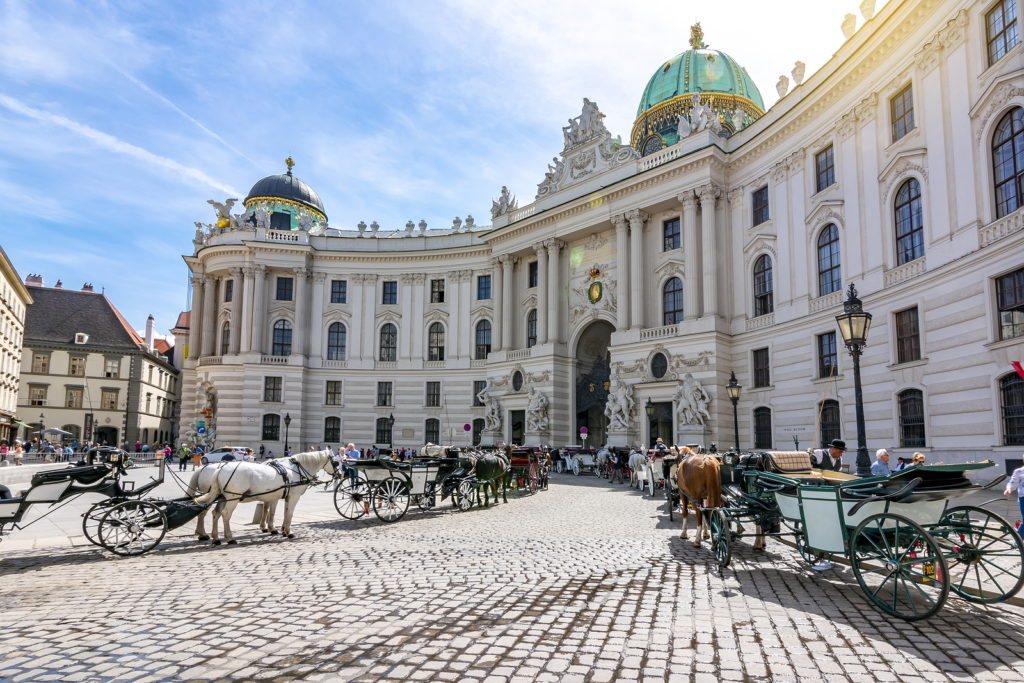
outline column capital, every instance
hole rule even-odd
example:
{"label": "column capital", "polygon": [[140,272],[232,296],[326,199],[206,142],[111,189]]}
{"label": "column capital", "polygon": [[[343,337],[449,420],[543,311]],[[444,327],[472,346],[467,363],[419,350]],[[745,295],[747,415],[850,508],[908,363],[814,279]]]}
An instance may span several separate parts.
{"label": "column capital", "polygon": [[189,279],[191,285],[195,288],[201,286],[205,285],[205,276],[202,274],[193,274]]}
{"label": "column capital", "polygon": [[310,269],[303,267],[295,267],[291,269],[293,273],[296,278],[301,280],[310,277]]}
{"label": "column capital", "polygon": [[422,273],[412,273],[413,284],[417,285],[421,285],[425,283],[426,278],[426,274]]}
{"label": "column capital", "polygon": [[217,277],[211,274],[208,274],[203,277],[204,285],[211,286],[215,285],[218,279]]}
{"label": "column capital", "polygon": [[503,254],[498,257],[498,261],[500,262],[503,267],[510,269],[515,266],[519,262],[519,258],[514,256],[510,254]]}
{"label": "column capital", "polygon": [[745,195],[746,194],[743,188],[734,188],[726,193],[727,200],[732,207],[735,208],[741,205]]}
{"label": "column capital", "polygon": [[410,285],[413,283],[414,275],[410,273],[402,273],[399,278],[400,283],[404,286]]}
{"label": "column capital", "polygon": [[235,267],[228,269],[233,278],[238,278],[243,272],[241,267]]}
{"label": "column capital", "polygon": [[609,219],[617,231],[621,231],[625,230],[628,226],[627,218],[625,214],[616,214]]}
{"label": "column capital", "polygon": [[697,200],[692,190],[688,190],[676,196],[677,199],[683,207],[685,209],[696,208]]}
{"label": "column capital", "polygon": [[649,219],[649,215],[645,212],[639,209],[633,209],[625,213],[625,216],[629,222],[631,228],[642,227],[645,222]]}
{"label": "column capital", "polygon": [[316,284],[321,284],[325,282],[327,275],[325,272],[318,272],[313,272],[312,278]]}
{"label": "column capital", "polygon": [[264,264],[256,264],[253,268],[253,272],[257,279],[261,279],[265,277],[267,269]]}
{"label": "column capital", "polygon": [[250,266],[244,266],[240,269],[243,274],[246,278],[252,277],[255,271],[254,267]]}
{"label": "column capital", "polygon": [[532,245],[531,244],[532,249],[539,255],[547,249],[543,240]]}
{"label": "column capital", "polygon": [[712,183],[711,183],[698,187],[696,191],[702,205],[712,204],[713,205],[715,201],[721,194],[721,189]]}
{"label": "column capital", "polygon": [[544,240],[543,244],[548,250],[550,254],[555,254],[565,246],[564,242],[558,239],[554,238],[549,238],[551,239]]}

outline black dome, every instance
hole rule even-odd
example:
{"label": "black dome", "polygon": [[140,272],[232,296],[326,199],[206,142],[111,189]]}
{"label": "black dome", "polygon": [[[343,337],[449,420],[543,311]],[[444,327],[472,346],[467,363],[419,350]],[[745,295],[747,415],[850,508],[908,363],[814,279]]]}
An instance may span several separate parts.
{"label": "black dome", "polygon": [[246,206],[251,199],[262,197],[278,198],[293,201],[314,209],[325,215],[324,207],[317,193],[305,183],[292,175],[288,173],[265,177],[254,184],[243,202]]}

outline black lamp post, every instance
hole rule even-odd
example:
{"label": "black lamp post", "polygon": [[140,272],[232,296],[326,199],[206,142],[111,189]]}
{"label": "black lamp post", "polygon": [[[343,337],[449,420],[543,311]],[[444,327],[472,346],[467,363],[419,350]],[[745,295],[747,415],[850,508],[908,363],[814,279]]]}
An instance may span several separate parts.
{"label": "black lamp post", "polygon": [[727,385],[727,392],[733,407],[735,445],[734,447],[737,453],[739,452],[738,417],[737,407],[742,387],[738,382],[734,371],[731,371],[730,379]]}
{"label": "black lamp post", "polygon": [[389,446],[393,448],[394,447],[393,440],[393,427],[395,420],[392,412],[388,418],[388,426]]}
{"label": "black lamp post", "polygon": [[40,452],[42,451],[42,446],[44,438],[44,432],[45,428],[44,419],[44,415],[42,412],[40,415],[40,426],[39,431],[38,444]]}
{"label": "black lamp post", "polygon": [[649,445],[653,443],[654,439],[654,435],[651,427],[655,411],[655,407],[650,397],[646,400],[645,411],[648,418],[648,423],[649,429],[652,433],[649,434]]}
{"label": "black lamp post", "polygon": [[288,444],[289,426],[291,422],[290,414],[287,412],[284,418],[285,429],[285,433],[284,456],[288,456]]}
{"label": "black lamp post", "polygon": [[866,344],[866,340],[872,318],[871,314],[863,311],[861,300],[857,296],[856,289],[851,282],[844,305],[844,312],[836,317],[845,344],[853,360],[858,447],[856,462],[856,475],[861,476],[870,476],[871,465],[866,443],[861,377],[860,372],[860,357]]}

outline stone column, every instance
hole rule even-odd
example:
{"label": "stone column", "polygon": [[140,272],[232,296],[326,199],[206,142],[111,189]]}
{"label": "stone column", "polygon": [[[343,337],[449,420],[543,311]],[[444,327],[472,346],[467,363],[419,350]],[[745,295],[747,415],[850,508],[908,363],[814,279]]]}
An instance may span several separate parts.
{"label": "stone column", "polygon": [[644,277],[642,256],[643,252],[643,229],[649,215],[638,209],[633,209],[625,214],[630,226],[631,245],[630,250],[631,300],[630,304],[631,322],[631,329],[641,329],[644,323],[643,316],[644,311],[643,307]]}
{"label": "stone column", "polygon": [[503,289],[502,324],[503,331],[502,340],[502,350],[509,350],[515,347],[512,337],[513,328],[512,321],[512,316],[514,297],[514,289],[513,271],[518,259],[508,254],[501,255],[503,270]]}
{"label": "stone column", "polygon": [[448,323],[446,341],[447,346],[446,359],[454,361],[460,357],[463,333],[460,308],[462,284],[461,271],[450,271],[445,274],[446,284],[445,298],[450,314]]}
{"label": "stone column", "polygon": [[310,336],[309,341],[309,358],[323,359],[323,343],[326,332],[323,325],[323,313],[324,305],[326,272],[313,272],[313,284],[311,291],[311,311],[308,326]]}
{"label": "stone column", "polygon": [[548,338],[550,342],[558,342],[562,341],[559,319],[560,302],[559,297],[560,286],[559,275],[559,254],[564,244],[560,239],[547,239],[544,244],[548,252],[547,298],[548,302]]}
{"label": "stone column", "polygon": [[[426,274],[422,273],[413,273],[412,278],[412,300],[411,317],[407,333],[411,336],[410,347],[410,357],[419,360],[425,360],[427,356],[425,339],[426,329],[423,325],[427,295],[425,288]],[[404,320],[407,312],[403,309],[402,314]]]}
{"label": "stone column", "polygon": [[293,338],[292,355],[307,355],[306,341],[308,334],[308,291],[307,282],[310,271],[304,267],[292,268],[295,280],[295,323],[293,327]]}
{"label": "stone column", "polygon": [[697,201],[691,190],[677,196],[683,208],[682,219],[684,261],[684,319],[696,319],[700,314],[700,292],[699,261],[697,251],[697,230],[696,211]]}
{"label": "stone column", "polygon": [[700,198],[702,227],[701,234],[703,308],[702,316],[714,316],[718,315],[717,296],[717,270],[716,266],[717,244],[716,222],[715,218],[716,200],[721,194],[721,190],[712,184],[708,184],[697,189]]}
{"label": "stone column", "polygon": [[230,271],[232,277],[233,299],[231,303],[230,318],[229,354],[239,354],[240,344],[240,339],[242,331],[242,308],[243,304],[242,279],[242,268],[233,268]]}
{"label": "stone column", "polygon": [[628,239],[628,222],[624,214],[617,214],[610,219],[616,230],[616,277],[618,293],[617,330],[622,331],[628,329],[630,322],[630,296],[626,296],[626,289],[630,287]]}
{"label": "stone column", "polygon": [[411,358],[413,354],[413,341],[412,326],[422,321],[415,318],[413,314],[413,274],[404,273],[399,276],[398,306],[404,323],[401,337],[399,341],[399,358],[405,360]]}
{"label": "stone column", "polygon": [[201,275],[191,275],[190,280],[192,288],[192,301],[190,317],[189,344],[189,357],[195,359],[199,358],[201,354],[202,305],[204,290],[204,277]]}
{"label": "stone column", "polygon": [[242,285],[238,293],[240,297],[241,314],[238,331],[239,343],[239,352],[244,353],[251,351],[251,336],[253,309],[254,281],[254,270],[251,266],[242,267]]}
{"label": "stone column", "polygon": [[504,294],[502,260],[503,256],[492,259],[492,284],[491,295],[493,303],[492,348],[495,352],[504,348],[503,339],[504,332],[503,319],[503,302]]}
{"label": "stone column", "polygon": [[[365,301],[362,312],[363,316],[361,327],[365,332],[370,358],[376,359],[379,345],[379,337],[377,333],[376,318],[376,302],[380,300],[376,286],[379,277],[374,274],[363,274],[362,296]],[[398,342],[400,346],[402,340],[401,335],[406,334],[405,330],[398,328],[399,337]]]}
{"label": "stone column", "polygon": [[547,272],[548,266],[548,259],[546,247],[541,243],[532,245],[537,255],[537,263],[538,283],[537,330],[538,344],[545,344],[548,340],[548,319],[549,301],[547,285],[548,276]]}
{"label": "stone column", "polygon": [[364,303],[362,290],[363,274],[352,274],[347,279],[349,286],[349,299],[352,304],[351,324],[348,331],[348,359],[374,358],[372,354],[366,355],[364,340],[367,334],[362,324]]}
{"label": "stone column", "polygon": [[266,266],[259,264],[254,267],[253,292],[253,310],[251,336],[251,350],[261,354],[264,352],[264,328],[266,320],[266,281],[267,273]]}
{"label": "stone column", "polygon": [[216,296],[218,288],[218,277],[207,275],[204,282],[203,318],[201,331],[202,339],[202,356],[213,356],[217,334],[216,325]]}

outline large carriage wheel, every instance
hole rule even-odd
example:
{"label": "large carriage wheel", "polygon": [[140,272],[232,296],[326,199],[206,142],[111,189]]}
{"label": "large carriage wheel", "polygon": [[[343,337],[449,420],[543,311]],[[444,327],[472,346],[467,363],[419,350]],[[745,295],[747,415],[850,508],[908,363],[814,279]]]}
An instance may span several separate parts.
{"label": "large carriage wheel", "polygon": [[865,518],[855,529],[850,539],[850,557],[855,575],[863,591],[880,610],[908,621],[914,621],[932,616],[942,607],[948,595],[949,589],[947,565],[937,542],[924,528],[906,517],[882,513]]}
{"label": "large carriage wheel", "polygon": [[969,601],[984,603],[1000,602],[1016,594],[1024,583],[1024,544],[1016,531],[1005,519],[983,508],[968,506],[949,508],[939,526],[928,529],[938,540],[943,549],[948,569],[947,580],[952,590]]}
{"label": "large carriage wheel", "polygon": [[646,486],[648,490],[649,496],[653,498],[655,494],[655,486],[653,468],[649,466],[646,471],[644,481],[640,488],[642,489]]}
{"label": "large carriage wheel", "polygon": [[405,479],[391,475],[378,483],[374,490],[372,498],[372,506],[375,514],[382,522],[393,522],[402,518],[408,510],[409,504],[409,488]]}
{"label": "large carriage wheel", "polygon": [[581,472],[581,468],[580,464],[578,460],[573,460],[572,467],[572,471],[575,476],[579,476]]}
{"label": "large carriage wheel", "polygon": [[435,482],[430,481],[425,483],[424,491],[418,498],[417,504],[420,509],[424,511],[428,511],[434,508],[436,504],[436,487]]}
{"label": "large carriage wheel", "polygon": [[467,478],[460,481],[456,489],[453,493],[454,502],[461,511],[466,511],[472,508],[474,501],[474,496],[476,489],[473,481]]}
{"label": "large carriage wheel", "polygon": [[[731,532],[728,517],[722,509],[715,509],[705,513],[708,517],[708,522],[711,538],[711,549],[721,569],[728,566],[731,560]],[[698,527],[697,534],[701,533]]]}
{"label": "large carriage wheel", "polygon": [[95,502],[83,515],[82,529],[84,535],[88,541],[95,545],[100,546],[99,534],[100,522],[103,517],[111,508],[116,503],[110,498]]}
{"label": "large carriage wheel", "polygon": [[115,505],[101,517],[98,527],[98,537],[99,545],[113,553],[124,556],[140,555],[154,548],[163,538],[167,530],[167,520],[163,511],[155,504],[141,500],[130,500]]}
{"label": "large carriage wheel", "polygon": [[339,514],[344,518],[352,520],[357,519],[368,513],[372,497],[372,489],[366,481],[358,477],[346,477],[340,481],[334,492],[334,505]]}

